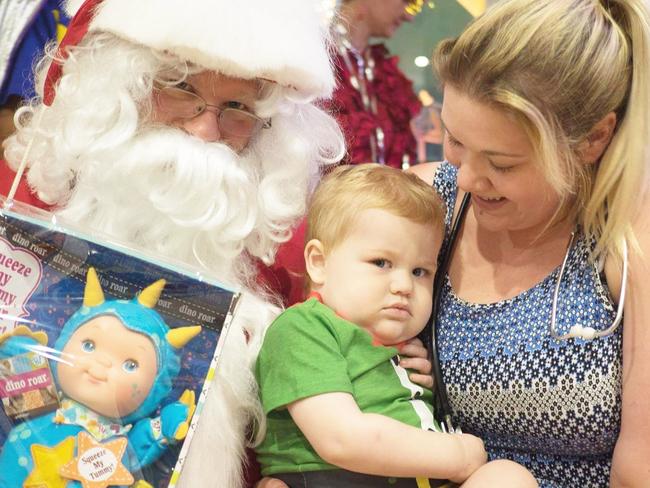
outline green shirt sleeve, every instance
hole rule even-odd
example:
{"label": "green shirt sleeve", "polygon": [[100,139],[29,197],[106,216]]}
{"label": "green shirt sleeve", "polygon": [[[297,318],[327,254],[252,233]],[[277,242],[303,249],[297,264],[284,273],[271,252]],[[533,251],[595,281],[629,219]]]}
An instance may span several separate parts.
{"label": "green shirt sleeve", "polygon": [[260,390],[261,401],[266,414],[274,410],[300,399],[320,394],[334,392],[346,392],[352,394],[353,390],[349,376],[347,362],[341,352],[341,338],[328,316],[318,310],[308,302],[289,309],[279,316],[268,329],[256,365],[256,374]]}

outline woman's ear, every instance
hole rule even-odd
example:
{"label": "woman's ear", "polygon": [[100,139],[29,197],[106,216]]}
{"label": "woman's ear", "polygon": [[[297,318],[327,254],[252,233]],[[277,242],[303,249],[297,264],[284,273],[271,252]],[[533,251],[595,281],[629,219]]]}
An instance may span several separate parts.
{"label": "woman's ear", "polygon": [[304,255],[306,267],[306,270],[313,285],[323,285],[325,281],[325,273],[326,257],[323,243],[317,239],[312,239],[305,245]]}
{"label": "woman's ear", "polygon": [[613,136],[616,126],[617,118],[615,112],[609,112],[593,126],[585,139],[578,145],[578,153],[586,164],[592,164],[597,162],[605,151]]}

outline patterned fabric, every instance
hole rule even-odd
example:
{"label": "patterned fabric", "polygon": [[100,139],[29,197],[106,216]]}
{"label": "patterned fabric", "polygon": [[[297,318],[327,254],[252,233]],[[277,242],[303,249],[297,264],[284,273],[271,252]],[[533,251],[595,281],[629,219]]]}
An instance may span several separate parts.
{"label": "patterned fabric", "polygon": [[[507,458],[523,464],[533,473],[543,488],[582,487],[607,487],[613,450],[619,433],[621,410],[622,326],[611,336],[589,342],[581,340],[556,341],[548,334],[553,296],[559,267],[537,285],[513,298],[490,304],[468,303],[455,295],[447,275],[443,288],[437,326],[441,367],[456,420],[464,431],[477,435],[485,441],[490,459]],[[579,323],[601,330],[610,326],[617,311],[597,267],[587,259],[591,246],[580,233],[572,247],[559,291],[557,329],[560,334],[566,333],[572,324]],[[434,186],[448,206],[446,227],[449,232],[456,193],[456,168],[444,162],[436,174]]]}

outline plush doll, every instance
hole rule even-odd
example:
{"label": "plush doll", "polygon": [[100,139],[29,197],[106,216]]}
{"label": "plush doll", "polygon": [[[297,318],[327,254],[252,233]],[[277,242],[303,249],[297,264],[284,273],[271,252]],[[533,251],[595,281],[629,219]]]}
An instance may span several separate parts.
{"label": "plush doll", "polygon": [[158,417],[150,417],[169,394],[180,369],[180,358],[177,351],[200,332],[200,326],[170,329],[154,309],[166,281],[160,280],[147,287],[133,300],[105,300],[96,271],[89,268],[82,307],[72,315],[63,327],[53,349],[46,348],[47,338],[45,332],[33,332],[23,325],[0,337],[0,359],[32,351],[44,351],[55,360],[51,363],[53,377],[60,393],[60,406],[56,411],[29,419],[13,428],[9,433],[0,455],[0,488],[31,487],[70,487],[97,488],[132,485],[135,480],[133,474],[160,457],[168,445],[184,439],[195,407],[194,392],[187,389],[177,401],[162,407]]}

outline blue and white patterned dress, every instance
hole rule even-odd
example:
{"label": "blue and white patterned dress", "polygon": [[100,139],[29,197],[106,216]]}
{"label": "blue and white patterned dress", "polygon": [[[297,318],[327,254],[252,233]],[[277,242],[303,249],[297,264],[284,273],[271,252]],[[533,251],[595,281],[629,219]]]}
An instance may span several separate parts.
{"label": "blue and white patterned dress", "polygon": [[[587,342],[581,340],[557,341],[551,338],[549,331],[553,293],[559,271],[559,267],[537,285],[513,298],[490,304],[468,303],[455,295],[447,275],[443,288],[437,324],[441,366],[456,421],[464,430],[484,439],[490,459],[506,458],[519,462],[533,472],[542,487],[607,487],[613,450],[620,430],[622,354],[622,327],[608,337]],[[559,293],[557,327],[559,334],[566,333],[572,324],[579,323],[601,330],[610,327],[616,312],[606,284],[602,281],[597,268],[588,260],[589,246],[581,235],[576,238],[570,253]],[[444,162],[436,173],[434,187],[448,205],[446,228],[449,232],[456,193],[456,168]]]}

